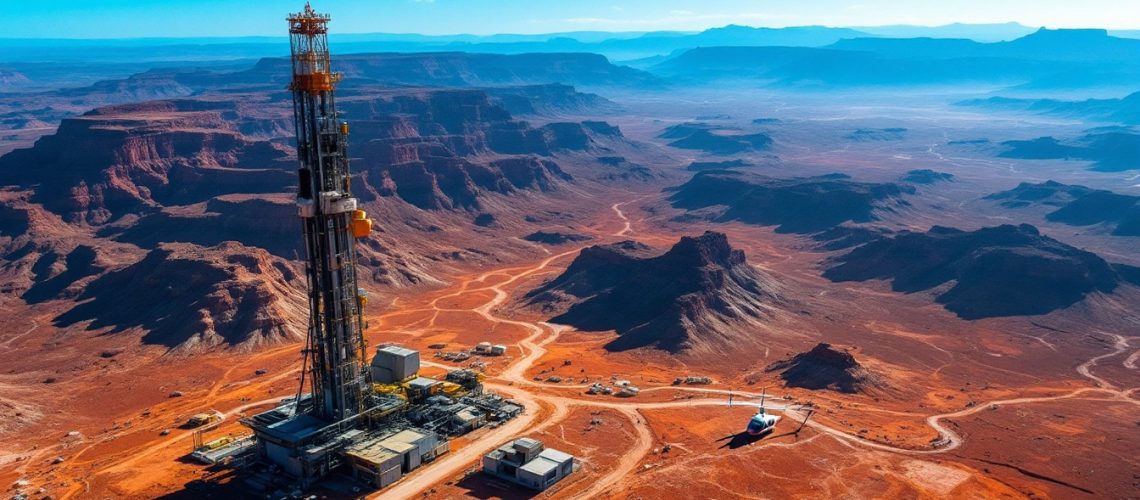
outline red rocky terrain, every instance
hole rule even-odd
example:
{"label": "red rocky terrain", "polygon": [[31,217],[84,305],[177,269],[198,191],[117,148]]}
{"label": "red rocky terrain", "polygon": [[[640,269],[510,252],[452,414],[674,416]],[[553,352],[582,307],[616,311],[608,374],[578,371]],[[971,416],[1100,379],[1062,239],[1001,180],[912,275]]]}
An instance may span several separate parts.
{"label": "red rocky terrain", "polygon": [[800,353],[786,360],[782,360],[767,366],[766,371],[779,373],[780,379],[784,381],[788,387],[795,387],[815,390],[828,389],[846,393],[867,392],[880,387],[883,383],[882,378],[861,365],[849,350],[836,348],[826,343],[820,343],[807,352]]}
{"label": "red rocky terrain", "polygon": [[[62,121],[58,129],[30,146],[0,157],[0,185],[10,186],[0,206],[0,231],[7,287],[29,303],[59,303],[58,327],[143,332],[143,342],[186,349],[257,345],[296,339],[292,304],[302,288],[288,266],[302,252],[293,200],[295,160],[289,142],[289,102],[269,93],[245,92],[101,107]],[[523,217],[502,211],[503,201],[530,193],[555,193],[576,182],[559,164],[561,154],[593,156],[627,144],[619,128],[600,122],[549,122],[535,125],[516,119],[503,104],[508,101],[529,111],[606,106],[606,100],[562,86],[529,86],[518,90],[498,89],[496,98],[476,89],[376,89],[347,92],[341,107],[352,122],[351,151],[356,158],[356,192],[370,212],[385,222],[357,250],[366,281],[396,287],[441,283],[432,275],[449,266],[476,260],[493,261],[498,256],[469,246],[451,246],[455,224],[495,234]],[[181,284],[156,303],[105,302],[112,290],[156,286],[160,280]],[[534,247],[520,240],[506,241],[505,255]],[[490,234],[468,233],[482,239]]]}
{"label": "red rocky terrain", "polygon": [[180,244],[165,244],[149,253],[137,263],[108,273],[90,282],[76,299],[81,302],[55,319],[55,325],[65,328],[84,321],[90,330],[112,327],[111,333],[138,327],[146,331],[144,342],[190,350],[226,344],[248,348],[263,344],[303,338],[303,325],[291,319],[305,315],[307,306],[303,298],[303,280],[288,263],[261,250],[227,242],[214,247]]}
{"label": "red rocky terrain", "polygon": [[231,127],[219,111],[157,111],[145,107],[141,109],[115,108],[95,111],[78,118],[64,120],[55,134],[40,139],[33,148],[15,151],[0,158],[0,185],[36,186],[34,200],[69,221],[97,225],[111,222],[129,213],[136,213],[160,206],[198,202],[226,192],[266,193],[283,191],[292,184],[292,177],[280,162],[289,154],[286,149],[268,142],[247,139]]}
{"label": "red rocky terrain", "polygon": [[913,187],[890,183],[872,183],[855,181],[845,174],[835,174],[806,178],[777,178],[731,170],[706,170],[695,175],[686,183],[673,189],[669,199],[674,207],[692,211],[691,216],[721,222],[734,221],[767,226],[777,226],[778,232],[811,233],[826,230],[846,222],[865,222],[877,220],[877,212],[892,210],[905,204],[901,196],[915,192]]}
{"label": "red rocky terrain", "polygon": [[[836,258],[824,276],[836,282],[886,279],[891,281],[893,290],[908,293],[939,289],[936,301],[962,318],[973,319],[1007,316],[1040,315],[1078,303],[1091,294],[1112,294],[1118,287],[1135,285],[1136,268],[1128,266],[1113,266],[1097,255],[1065,244],[1043,235],[1032,225],[987,227],[971,232],[936,226],[924,233],[905,232],[892,237],[874,240]],[[938,288],[952,282],[950,289]]]}
{"label": "red rocky terrain", "polygon": [[606,345],[607,350],[620,351],[650,346],[672,352],[691,350],[703,353],[729,352],[755,341],[739,334],[741,324],[762,322],[775,316],[785,301],[778,295],[779,286],[774,280],[747,264],[744,253],[730,246],[725,234],[708,232],[698,237],[684,237],[668,251],[658,256],[643,256],[649,249],[631,242],[585,248],[558,278],[527,294],[527,303],[547,311],[565,311],[551,318],[552,322],[571,325],[585,331],[618,331],[619,337]]}

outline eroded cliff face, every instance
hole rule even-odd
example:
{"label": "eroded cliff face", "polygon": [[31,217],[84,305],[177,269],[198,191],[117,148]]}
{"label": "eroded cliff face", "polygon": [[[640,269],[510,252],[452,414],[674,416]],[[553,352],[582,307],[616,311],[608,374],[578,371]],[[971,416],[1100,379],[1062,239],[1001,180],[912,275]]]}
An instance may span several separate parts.
{"label": "eroded cliff face", "polygon": [[160,206],[199,202],[221,194],[237,192],[250,193],[281,192],[293,183],[293,175],[283,167],[288,154],[286,148],[265,141],[249,140],[229,127],[219,111],[161,112],[145,110],[127,114],[92,113],[82,117],[64,120],[55,134],[41,138],[32,148],[15,151],[0,158],[0,185],[34,186],[35,195],[32,199],[70,222],[98,225],[114,221],[125,214],[143,212]]}
{"label": "eroded cliff face", "polygon": [[80,303],[57,317],[54,324],[64,327],[87,321],[90,329],[112,327],[113,332],[141,326],[145,330],[144,341],[177,349],[192,349],[227,344],[249,349],[262,344],[303,338],[302,322],[307,310],[303,298],[303,280],[289,263],[262,250],[227,242],[212,248],[188,244],[164,244],[134,264],[108,273],[91,282],[79,297]]}
{"label": "eroded cliff face", "polygon": [[[0,274],[6,284],[1,291],[62,313],[60,327],[141,333],[144,342],[182,349],[247,346],[294,339],[286,323],[302,321],[304,314],[289,318],[290,306],[304,290],[289,277],[288,266],[303,253],[294,197],[296,160],[292,148],[291,106],[285,94],[251,91],[107,106],[64,121],[55,133],[0,158]],[[442,284],[436,276],[459,247],[440,228],[499,210],[510,197],[560,190],[575,180],[557,164],[562,153],[585,155],[625,140],[618,129],[602,122],[530,124],[516,119],[497,101],[481,90],[373,89],[347,94],[341,111],[352,126],[353,190],[379,224],[374,235],[357,246],[361,276],[366,286],[399,287]],[[146,302],[147,307],[106,302],[103,294],[139,293],[161,280],[177,282],[166,302]],[[576,99],[571,90],[561,89],[552,96]],[[254,265],[237,266],[252,257]],[[486,253],[472,258],[495,259]]]}
{"label": "eroded cliff face", "polygon": [[508,194],[517,190],[551,191],[572,180],[550,157],[560,152],[605,151],[608,143],[623,140],[619,129],[600,122],[567,123],[563,122],[550,123],[537,127],[516,119],[499,103],[480,90],[426,90],[374,98],[345,100],[346,115],[353,116],[353,151],[361,156],[367,184],[374,196],[396,196],[418,207],[428,209],[479,209],[481,196],[486,193]]}

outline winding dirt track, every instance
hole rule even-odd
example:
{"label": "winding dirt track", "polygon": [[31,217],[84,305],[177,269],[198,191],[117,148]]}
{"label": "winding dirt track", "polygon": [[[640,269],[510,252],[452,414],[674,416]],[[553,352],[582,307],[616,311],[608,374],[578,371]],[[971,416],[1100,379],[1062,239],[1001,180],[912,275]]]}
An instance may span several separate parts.
{"label": "winding dirt track", "polygon": [[34,331],[40,326],[38,322],[34,319],[29,319],[31,324],[29,328],[19,334],[13,336],[4,341],[1,345],[7,348],[11,347],[11,344],[16,341],[29,335]]}
{"label": "winding dirt track", "polygon": [[[548,351],[544,348],[570,327],[542,322],[534,323],[497,317],[494,312],[510,295],[502,288],[544,270],[554,262],[579,252],[580,247],[549,257],[532,267],[491,271],[472,281],[481,282],[492,275],[509,276],[504,282],[484,287],[470,288],[466,282],[458,292],[440,298],[452,298],[469,293],[494,292],[493,298],[472,311],[491,323],[515,325],[530,331],[531,335],[516,344],[523,355],[496,378],[487,384],[488,389],[505,393],[525,404],[529,410],[523,416],[481,437],[455,454],[436,462],[376,496],[387,498],[408,498],[439,482],[448,480],[469,467],[483,454],[520,433],[540,431],[559,422],[568,415],[571,407],[591,407],[617,410],[633,423],[637,433],[636,441],[614,469],[594,482],[584,491],[574,494],[573,498],[590,498],[604,493],[632,472],[652,448],[654,437],[640,410],[704,406],[728,406],[728,401],[723,397],[729,394],[757,398],[758,393],[672,386],[648,388],[643,391],[668,390],[695,392],[722,397],[678,401],[641,403],[629,400],[581,399],[526,391],[525,388],[584,388],[588,385],[552,384],[530,380],[525,375],[527,370]],[[959,418],[983,411],[995,405],[1006,406],[1068,399],[1092,393],[1106,394],[1120,400],[1140,405],[1131,395],[1137,388],[1118,390],[1111,384],[1091,373],[1091,368],[1100,361],[1129,351],[1129,338],[1105,332],[1099,332],[1116,339],[1114,351],[1089,360],[1078,367],[1077,372],[1095,383],[1097,387],[1083,388],[1056,396],[1019,398],[990,401],[960,411],[930,416],[924,421],[941,436],[933,449],[913,449],[894,446],[871,440],[809,420],[806,425],[840,440],[876,450],[909,455],[946,453],[961,446],[965,439],[941,423],[946,419]],[[620,208],[636,199],[610,206],[623,226],[612,236],[623,237],[632,233],[632,224]],[[804,419],[803,407],[768,405],[767,409],[785,413],[790,419],[798,421]],[[553,408],[553,414],[537,427],[529,426],[536,416],[534,412],[539,402]],[[738,400],[735,405],[756,405]],[[440,312],[437,300],[430,305]],[[425,362],[429,365],[447,367],[438,363]]]}
{"label": "winding dirt track", "polygon": [[[617,411],[630,421],[636,431],[635,441],[617,465],[583,491],[570,494],[576,499],[601,496],[631,474],[653,447],[654,435],[640,410],[728,406],[727,394],[738,396],[733,405],[756,405],[738,398],[759,397],[758,393],[687,387],[647,387],[643,392],[666,390],[693,392],[709,397],[663,402],[639,402],[632,400],[566,397],[547,393],[546,388],[583,388],[587,385],[552,384],[528,379],[525,372],[547,353],[546,347],[570,327],[555,324],[514,320],[497,316],[496,311],[511,295],[503,288],[545,270],[553,263],[578,253],[583,246],[546,258],[534,265],[490,271],[461,284],[456,292],[438,297],[425,309],[404,309],[380,316],[381,318],[414,312],[432,311],[436,314],[452,310],[438,306],[442,300],[470,294],[494,294],[488,301],[473,309],[463,309],[496,324],[508,324],[526,329],[531,334],[515,345],[523,354],[498,376],[486,384],[487,389],[508,395],[527,407],[524,414],[498,428],[486,432],[466,446],[446,455],[374,496],[386,498],[411,498],[436,484],[452,479],[478,463],[481,456],[501,444],[521,434],[536,432],[561,423],[575,407],[605,408]],[[967,416],[997,405],[1018,405],[1074,398],[1089,394],[1102,394],[1117,400],[1139,405],[1132,397],[1140,388],[1120,389],[1092,373],[1092,368],[1102,361],[1133,349],[1129,342],[1140,337],[1127,337],[1106,332],[1096,332],[1115,339],[1113,352],[1097,356],[1078,366],[1076,371],[1096,385],[1058,395],[989,401],[964,410],[926,417],[925,422],[940,435],[936,448],[926,449],[902,448],[860,437],[815,421],[808,421],[807,426],[847,443],[881,451],[910,455],[946,453],[964,444],[963,438],[942,424],[942,420]],[[193,434],[187,433],[149,445],[126,460],[96,471],[91,474],[120,472]],[[622,227],[611,236],[624,238],[633,232],[632,224],[620,207],[638,200],[633,200],[610,206]],[[801,421],[805,415],[802,406],[767,405],[768,410],[782,412],[792,420]],[[227,419],[253,408],[277,402],[279,396],[239,406],[223,414]],[[226,384],[228,371],[208,393],[214,397]],[[65,499],[78,493],[86,486],[80,482],[61,496]],[[1134,369],[1138,354],[1134,353],[1122,362],[1125,368]],[[535,422],[540,406],[551,412],[540,424]],[[485,285],[492,276],[507,277],[498,284]],[[424,360],[426,366],[453,367]],[[296,374],[287,370],[274,379]]]}

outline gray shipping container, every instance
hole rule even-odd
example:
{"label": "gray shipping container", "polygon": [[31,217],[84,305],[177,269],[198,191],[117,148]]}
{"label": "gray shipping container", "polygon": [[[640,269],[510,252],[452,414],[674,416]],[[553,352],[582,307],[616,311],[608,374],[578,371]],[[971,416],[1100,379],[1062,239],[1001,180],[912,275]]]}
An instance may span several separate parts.
{"label": "gray shipping container", "polygon": [[397,464],[393,467],[380,473],[379,478],[379,487],[383,488],[399,480],[402,476],[401,464]]}
{"label": "gray shipping container", "polygon": [[371,363],[373,382],[385,384],[399,382],[415,375],[420,367],[420,360],[418,351],[396,346],[386,346],[378,349]]}

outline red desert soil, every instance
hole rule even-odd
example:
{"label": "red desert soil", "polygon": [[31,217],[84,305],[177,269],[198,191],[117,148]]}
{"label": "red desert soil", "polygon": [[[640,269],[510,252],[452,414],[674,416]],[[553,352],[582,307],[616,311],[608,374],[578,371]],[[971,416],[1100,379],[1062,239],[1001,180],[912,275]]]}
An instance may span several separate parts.
{"label": "red desert soil", "polygon": [[[734,363],[649,350],[611,354],[599,347],[614,334],[575,332],[544,323],[540,314],[513,306],[515,298],[562,270],[583,245],[560,247],[544,259],[448,276],[449,286],[379,299],[366,334],[371,343],[397,342],[429,352],[427,344],[447,343],[445,350],[460,350],[482,341],[511,344],[509,356],[489,359],[489,389],[505,392],[529,405],[525,416],[499,429],[483,431],[457,441],[454,452],[382,493],[412,495],[426,490],[444,498],[473,493],[509,497],[523,493],[468,474],[484,452],[518,435],[531,435],[585,459],[581,473],[551,493],[557,497],[612,496],[649,497],[682,490],[698,496],[723,496],[730,492],[759,496],[908,496],[1068,495],[1088,491],[1104,496],[1095,477],[1113,477],[1122,485],[1137,464],[1128,452],[1136,445],[1128,420],[1138,403],[1116,384],[1126,383],[1135,338],[1107,335],[1103,343],[1074,342],[1062,337],[1044,343],[1014,334],[1020,326],[1002,321],[967,323],[931,307],[912,312],[916,298],[882,293],[872,314],[850,306],[852,297],[877,293],[873,287],[846,285],[821,298],[848,320],[842,329],[810,315],[799,320],[797,330],[769,332],[767,349],[738,354]],[[2,481],[28,480],[62,498],[105,496],[140,498],[156,496],[211,474],[178,458],[190,451],[191,432],[174,428],[193,413],[215,408],[227,417],[213,436],[240,432],[239,416],[289,395],[296,389],[298,345],[286,344],[250,355],[206,354],[193,359],[156,357],[146,349],[91,359],[64,352],[52,371],[6,350],[7,379],[37,377],[56,380],[3,403],[14,411],[20,435],[4,444]],[[823,334],[836,345],[858,345],[854,356],[884,379],[886,388],[854,394],[784,388],[767,365],[811,348]],[[787,286],[811,293],[829,286],[817,275],[800,271],[806,257],[777,250],[782,235],[731,224],[725,230],[755,265],[783,276]],[[599,242],[633,237],[662,247],[680,234],[640,234],[648,227],[625,214],[638,212],[637,204],[608,206],[588,227]],[[4,321],[6,347],[31,346],[51,340],[50,319],[33,313]],[[786,416],[773,435],[755,442],[733,445],[754,409],[761,388],[767,388],[769,410]],[[630,379],[644,391],[633,399],[585,395],[581,378],[609,383],[614,377]],[[1082,472],[1082,464],[1107,449],[1121,458],[1094,477]],[[710,376],[712,385],[672,387],[673,378],[688,375]],[[804,416],[806,402],[813,402],[817,411],[799,436],[789,434]],[[104,339],[92,334],[83,345],[97,351]],[[1030,429],[1046,432],[1048,442],[1033,439]],[[1065,453],[1066,461],[1049,464],[1052,453]],[[552,373],[575,381],[546,383]],[[72,410],[65,413],[60,401],[71,401]],[[1086,359],[1079,367],[1066,360]]]}
{"label": "red desert soil", "polygon": [[[1127,496],[1140,466],[1132,451],[1138,448],[1136,374],[1140,339],[1121,318],[1136,294],[1094,296],[1066,310],[1035,317],[964,321],[932,301],[927,293],[899,294],[882,282],[831,283],[820,276],[824,253],[809,247],[802,237],[735,222],[714,224],[733,246],[746,252],[748,264],[776,277],[781,295],[791,299],[773,321],[741,324],[741,335],[754,340],[715,356],[647,349],[607,352],[615,332],[581,332],[544,322],[551,316],[522,303],[521,297],[562,273],[584,247],[633,239],[663,252],[683,237],[702,234],[708,225],[681,224],[656,184],[633,191],[600,190],[583,197],[560,192],[486,200],[497,221],[490,227],[473,226],[469,214],[424,211],[383,198],[369,205],[378,220],[411,221],[440,231],[412,231],[402,226],[381,233],[361,252],[381,293],[371,295],[366,336],[371,345],[393,342],[422,350],[429,371],[462,365],[432,358],[428,345],[442,343],[445,351],[465,350],[482,341],[509,345],[508,356],[464,361],[487,363],[488,387],[524,402],[528,411],[514,422],[455,440],[452,452],[381,493],[403,498],[429,491],[440,497],[512,497],[526,494],[468,474],[483,453],[517,436],[532,435],[584,459],[582,470],[552,492],[554,497],[762,497]],[[226,419],[208,438],[243,432],[238,419],[296,393],[301,345],[289,341],[247,349],[177,352],[138,343],[139,332],[55,328],[60,303],[27,304],[11,298],[0,321],[0,436],[0,485],[23,479],[55,498],[151,498],[185,490],[185,484],[202,479],[231,480],[182,459],[190,451],[193,433],[176,427],[195,413],[217,409]],[[808,351],[822,341],[847,349],[878,383],[855,393],[787,388],[771,365]],[[31,213],[28,240],[50,235],[42,251],[65,255],[94,240],[93,230],[63,224],[63,216],[41,212]],[[226,222],[243,197],[203,197],[150,215],[160,223],[209,215]],[[536,228],[523,222],[524,214],[547,211],[552,228],[590,236],[592,240],[545,246],[520,239]],[[784,417],[772,436],[753,442],[739,437],[763,391],[769,411]],[[633,399],[584,394],[589,383],[628,379],[643,391]],[[135,262],[147,252],[139,247],[103,241],[94,263]],[[816,159],[822,169],[859,160],[846,154]],[[906,223],[926,227],[930,207],[913,209]],[[708,376],[712,384],[672,386],[675,377]],[[975,215],[959,211],[946,216],[963,227],[978,223]],[[636,122],[623,129],[631,135],[657,133]],[[980,166],[955,171],[965,177],[991,175]],[[807,415],[809,402],[815,413],[798,435],[790,434]],[[866,160],[868,169],[891,167]],[[6,270],[23,277],[29,268]]]}
{"label": "red desert soil", "polygon": [[[584,459],[583,471],[553,492],[556,497],[621,494],[632,499],[682,490],[701,496],[723,496],[730,491],[759,496],[808,495],[917,496],[1066,495],[1085,491],[1109,495],[1080,466],[1095,452],[1118,450],[1120,466],[1099,473],[1117,476],[1137,467],[1128,451],[1136,446],[1125,420],[1138,404],[1097,373],[1127,376],[1133,338],[1107,336],[1104,345],[1056,340],[1065,354],[1036,341],[998,331],[1017,331],[997,321],[973,326],[924,307],[921,313],[908,312],[914,298],[883,295],[873,317],[890,317],[894,323],[854,319],[871,315],[844,305],[849,296],[869,294],[867,288],[841,287],[828,299],[837,315],[850,315],[852,328],[838,328],[808,316],[797,331],[771,332],[767,352],[751,351],[752,362],[730,364],[655,351],[609,353],[600,347],[614,334],[574,332],[543,323],[541,315],[511,306],[514,299],[562,270],[582,246],[562,246],[543,259],[449,277],[448,287],[379,300],[366,335],[372,343],[395,342],[424,350],[432,343],[447,343],[445,350],[461,350],[481,341],[511,344],[509,356],[489,359],[489,386],[528,402],[528,414],[507,427],[475,434],[456,443],[455,452],[383,493],[413,494],[426,489],[443,498],[475,493],[509,497],[522,493],[464,473],[476,466],[480,454],[518,435],[532,435]],[[52,372],[6,354],[11,376],[58,379],[3,403],[13,408],[21,437],[5,443],[3,481],[21,478],[50,487],[56,497],[116,496],[138,498],[155,496],[210,474],[178,459],[190,450],[191,432],[174,428],[191,414],[213,408],[226,415],[225,424],[210,436],[243,432],[235,420],[242,414],[291,394],[296,389],[297,345],[288,344],[250,355],[207,354],[193,360],[156,358],[143,352],[82,361],[63,355]],[[824,332],[833,343],[860,345],[855,356],[883,377],[888,388],[864,395],[782,388],[776,373],[763,370],[771,363],[809,349]],[[805,258],[776,251],[781,235],[732,225],[726,231],[755,265],[781,274],[791,287],[809,290],[828,286],[816,275],[795,272]],[[598,241],[632,237],[662,247],[680,235],[663,233],[641,236],[646,227],[627,218],[637,207],[615,205],[589,225]],[[749,444],[733,445],[766,386],[769,409],[786,417],[773,436]],[[4,340],[6,347],[27,346],[50,340],[49,319],[32,315],[4,320],[5,329],[21,333]],[[584,395],[583,378],[609,383],[614,377],[629,379],[644,390],[636,399]],[[673,378],[688,375],[710,376],[712,385],[671,387]],[[817,412],[798,436],[788,435],[804,415],[801,403],[814,402]],[[1070,458],[1050,466],[1039,447],[1048,445]],[[84,348],[98,351],[101,337],[91,335]],[[53,410],[61,399],[73,402],[72,412]],[[1029,429],[1047,430],[1047,442],[1033,439]],[[1079,355],[1090,362],[1077,367],[1065,361]],[[556,384],[545,381],[551,374],[574,380]],[[996,382],[982,386],[969,382],[983,377]],[[157,370],[158,385],[142,374]],[[1108,412],[1110,424],[1092,418]],[[876,342],[858,342],[870,334]],[[727,408],[729,391],[735,407]]]}

